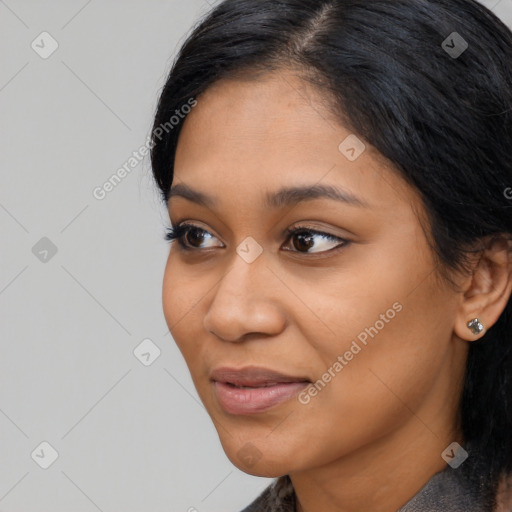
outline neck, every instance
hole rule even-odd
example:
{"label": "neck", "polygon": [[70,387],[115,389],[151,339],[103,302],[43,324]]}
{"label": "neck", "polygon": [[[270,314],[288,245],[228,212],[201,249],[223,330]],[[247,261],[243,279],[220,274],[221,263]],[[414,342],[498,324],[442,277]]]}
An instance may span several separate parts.
{"label": "neck", "polygon": [[391,432],[383,436],[373,443],[353,452],[349,455],[324,466],[297,473],[289,473],[297,499],[297,512],[395,512],[411,500],[434,475],[448,466],[440,454],[455,440],[464,447],[460,431],[455,431],[447,425],[431,424],[427,426],[419,419],[423,417],[420,413],[399,429]]}

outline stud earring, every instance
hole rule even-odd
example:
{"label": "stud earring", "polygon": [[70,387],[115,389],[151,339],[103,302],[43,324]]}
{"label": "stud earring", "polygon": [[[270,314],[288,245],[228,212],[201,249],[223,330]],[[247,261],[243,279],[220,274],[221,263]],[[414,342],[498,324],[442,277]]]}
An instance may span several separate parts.
{"label": "stud earring", "polygon": [[484,327],[482,323],[481,324],[478,318],[475,318],[468,322],[467,321],[467,326],[473,333],[474,334],[478,334],[483,331]]}

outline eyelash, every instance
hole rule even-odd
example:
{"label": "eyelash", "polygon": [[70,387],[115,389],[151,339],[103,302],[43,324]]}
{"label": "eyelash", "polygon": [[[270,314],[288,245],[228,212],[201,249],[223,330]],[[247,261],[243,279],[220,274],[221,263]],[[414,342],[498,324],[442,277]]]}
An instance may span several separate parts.
{"label": "eyelash", "polygon": [[[298,226],[298,227],[291,229],[290,228],[286,229],[287,238],[286,243],[294,236],[305,233],[307,234],[320,235],[331,241],[340,241],[341,243],[337,246],[329,250],[312,253],[303,252],[295,250],[291,250],[291,252],[296,252],[300,254],[319,254],[328,253],[344,247],[348,245],[351,241],[330,234],[305,227]],[[184,236],[192,230],[195,230],[200,232],[209,233],[208,231],[190,224],[181,224],[175,228],[171,227],[167,227],[164,239],[170,243],[173,243],[176,239],[183,250],[192,251],[202,250],[199,248],[191,248],[184,243]]]}

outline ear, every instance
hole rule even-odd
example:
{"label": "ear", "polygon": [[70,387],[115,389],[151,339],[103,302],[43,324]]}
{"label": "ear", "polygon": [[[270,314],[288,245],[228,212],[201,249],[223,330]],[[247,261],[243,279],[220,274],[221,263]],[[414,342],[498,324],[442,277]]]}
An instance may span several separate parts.
{"label": "ear", "polygon": [[[463,340],[472,341],[482,337],[490,327],[494,325],[507,305],[512,289],[512,245],[508,237],[498,235],[490,237],[483,238],[483,248],[476,256],[472,273],[463,281],[461,300],[455,321],[454,329],[457,336]],[[474,334],[466,324],[477,317],[484,328],[480,333]]]}

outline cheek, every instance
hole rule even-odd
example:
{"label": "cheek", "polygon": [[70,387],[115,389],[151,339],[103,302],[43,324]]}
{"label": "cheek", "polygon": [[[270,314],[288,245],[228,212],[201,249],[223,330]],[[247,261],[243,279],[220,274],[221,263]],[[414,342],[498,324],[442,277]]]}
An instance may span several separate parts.
{"label": "cheek", "polygon": [[[324,359],[331,362],[324,367],[319,367],[317,377],[323,382],[330,381],[324,385],[317,381],[318,393],[307,402],[296,406],[296,421],[301,425],[299,439],[308,438],[311,431],[322,432],[322,437],[330,442],[320,443],[313,449],[319,461],[330,461],[334,453],[345,454],[369,443],[411,420],[412,416],[419,411],[433,389],[446,356],[448,342],[440,338],[447,335],[447,329],[425,330],[420,326],[412,303],[404,301],[403,309],[373,337],[369,335],[365,346],[355,338],[359,347],[341,370],[334,365],[339,355],[343,356],[350,348],[353,338],[339,342],[336,346],[324,347]],[[296,464],[308,464],[311,454],[304,454],[304,459]],[[325,372],[330,366],[333,376]],[[427,318],[423,321],[428,324]]]}
{"label": "cheek", "polygon": [[162,288],[162,306],[165,319],[171,334],[179,349],[188,360],[188,353],[194,350],[194,343],[199,343],[199,329],[202,324],[198,316],[202,298],[204,298],[205,290],[198,280],[192,278],[180,269],[179,265],[174,261],[174,257],[170,255],[165,269]]}
{"label": "cheek", "polygon": [[[325,346],[324,360],[330,359],[329,365],[336,376],[318,395],[319,401],[313,406],[319,408],[312,415],[332,415],[343,423],[348,431],[362,429],[361,421],[370,410],[373,425],[367,433],[371,436],[371,431],[385,428],[385,424],[391,425],[399,418],[404,419],[420,407],[423,401],[433,388],[443,366],[449,358],[453,318],[453,304],[446,295],[433,301],[426,283],[425,288],[407,296],[395,288],[397,293],[390,295],[401,299],[394,303],[396,308],[389,307],[392,303],[383,302],[381,308],[375,308],[375,303],[367,304],[364,310],[365,323],[352,324],[350,334],[333,346]],[[333,366],[339,355],[345,360],[341,365]],[[338,405],[329,408],[328,403]]]}
{"label": "cheek", "polygon": [[[441,367],[448,357],[457,303],[455,296],[442,289],[431,274],[425,279],[430,267],[407,268],[405,261],[400,272],[382,272],[373,279],[361,278],[358,285],[348,286],[344,281],[344,289],[339,291],[333,288],[328,293],[323,289],[324,297],[329,296],[324,307],[315,311],[320,316],[335,330],[336,337],[322,329],[322,336],[309,331],[308,338],[320,364],[315,365],[316,377],[329,382],[323,389],[319,383],[319,397],[311,400],[324,405],[324,411],[329,411],[328,403],[337,403],[339,407],[330,410],[336,415],[345,415],[349,418],[361,417],[361,408],[369,407],[377,414],[385,405],[393,410],[395,406],[405,408],[400,399],[411,406],[418,404],[431,387]],[[315,413],[321,414],[323,408],[319,407]]]}

